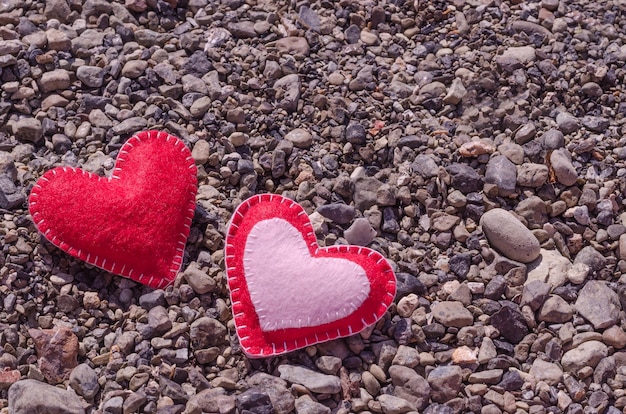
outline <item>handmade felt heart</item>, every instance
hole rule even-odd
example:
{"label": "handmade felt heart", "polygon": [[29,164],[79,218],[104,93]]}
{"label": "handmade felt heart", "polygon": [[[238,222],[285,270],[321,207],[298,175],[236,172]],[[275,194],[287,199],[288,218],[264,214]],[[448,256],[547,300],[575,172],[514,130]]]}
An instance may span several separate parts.
{"label": "handmade felt heart", "polygon": [[29,208],[35,224],[41,233],[53,244],[71,255],[96,266],[155,288],[163,288],[173,282],[181,266],[184,250],[195,208],[195,197],[197,189],[196,167],[189,150],[181,140],[164,132],[144,131],[132,137],[121,147],[111,176],[106,178],[72,167],[59,167],[46,172],[33,187],[29,200]]}
{"label": "handmade felt heart", "polygon": [[252,197],[241,204],[233,215],[226,239],[225,258],[235,324],[242,348],[249,356],[258,357],[276,355],[325,341],[355,334],[380,319],[394,299],[396,284],[394,272],[385,258],[374,250],[357,246],[333,246],[321,248],[318,244],[308,216],[300,205],[279,195],[264,194]]}

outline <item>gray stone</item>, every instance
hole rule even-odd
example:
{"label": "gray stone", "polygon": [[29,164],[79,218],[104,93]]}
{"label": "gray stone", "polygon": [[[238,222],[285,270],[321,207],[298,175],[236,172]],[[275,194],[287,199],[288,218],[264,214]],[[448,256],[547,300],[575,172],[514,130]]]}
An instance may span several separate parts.
{"label": "gray stone", "polygon": [[222,344],[225,340],[225,336],[227,333],[226,327],[216,319],[208,317],[201,317],[193,322],[190,327],[190,338],[193,349],[201,349]]}
{"label": "gray stone", "polygon": [[377,233],[366,218],[357,218],[349,228],[344,231],[344,236],[350,245],[355,245],[366,246],[372,242],[375,238]]}
{"label": "gray stone", "polygon": [[527,143],[533,139],[536,133],[536,126],[532,123],[527,123],[519,128],[515,133],[515,143],[522,145]]}
{"label": "gray stone", "polygon": [[407,413],[411,411],[416,411],[417,409],[413,404],[401,398],[387,394],[383,394],[378,397],[378,401],[379,401],[384,414],[402,414]]}
{"label": "gray stone", "polygon": [[168,331],[172,326],[172,322],[169,318],[168,312],[166,308],[162,306],[156,306],[148,311],[148,327],[150,336],[156,336],[161,335]]}
{"label": "gray stone", "polygon": [[40,80],[40,87],[43,92],[50,92],[58,90],[64,90],[70,87],[70,78],[69,74],[66,70],[62,69],[57,69],[49,72],[44,72]]}
{"label": "gray stone", "polygon": [[338,377],[319,373],[303,367],[283,364],[278,367],[280,378],[292,383],[296,383],[304,386],[311,391],[315,393],[324,393],[335,394],[341,390],[341,384]]}
{"label": "gray stone", "polygon": [[431,156],[423,154],[418,154],[411,165],[411,169],[418,174],[425,178],[431,178],[437,176],[439,172],[439,167],[435,161]]}
{"label": "gray stone", "polygon": [[570,134],[576,131],[580,128],[580,121],[575,117],[571,114],[567,112],[561,112],[557,115],[556,120],[559,130],[564,134]]}
{"label": "gray stone", "polygon": [[595,340],[591,340],[582,343],[575,348],[568,351],[564,354],[561,360],[561,364],[564,370],[570,372],[575,373],[585,367],[589,367],[593,368],[604,358],[608,355],[608,347],[602,342]]}
{"label": "gray stone", "polygon": [[103,84],[105,72],[102,68],[95,66],[78,66],[76,73],[77,78],[87,87],[96,88],[101,87]]}
{"label": "gray stone", "polygon": [[514,216],[509,212],[500,208],[496,208],[487,212],[481,217],[480,224],[491,246],[510,259],[524,263],[528,263],[536,259],[540,253],[540,245],[538,240],[529,229],[525,226]]}
{"label": "gray stone", "polygon": [[574,310],[564,299],[557,295],[551,295],[544,303],[539,312],[536,318],[540,321],[551,323],[564,323],[570,320],[574,314]]}
{"label": "gray stone", "polygon": [[295,404],[295,410],[296,414],[330,414],[331,411],[330,408],[323,405],[318,402],[314,401],[309,395],[304,395],[296,399]]}
{"label": "gray stone", "polygon": [[556,386],[562,381],[563,375],[563,371],[559,365],[554,363],[548,362],[541,359],[537,358],[533,363],[530,369],[529,374],[537,381],[543,381],[550,385]]}
{"label": "gray stone", "polygon": [[301,83],[298,74],[289,74],[279,79],[274,83],[273,88],[278,92],[276,96],[280,96],[277,105],[288,112],[294,112],[297,110],[300,97],[300,91]]}
{"label": "gray stone", "polygon": [[201,295],[215,291],[217,284],[215,280],[208,274],[200,269],[198,263],[192,262],[185,270],[183,274],[188,284],[193,288],[194,292]]}
{"label": "gray stone", "polygon": [[607,328],[617,323],[621,309],[621,304],[617,293],[609,287],[604,281],[590,280],[585,285],[580,291],[574,306],[577,312],[586,319],[593,324],[594,328],[599,329]]}
{"label": "gray stone", "polygon": [[43,136],[43,130],[41,122],[35,118],[22,118],[17,121],[14,125],[13,132],[16,138],[21,141],[35,143],[39,141]]}
{"label": "gray stone", "polygon": [[305,149],[310,147],[313,141],[313,137],[311,133],[304,129],[300,128],[296,128],[287,133],[284,138],[285,139],[292,142],[295,147]]}
{"label": "gray stone", "polygon": [[56,19],[63,23],[67,23],[67,19],[71,12],[68,2],[65,0],[46,0],[45,5],[44,11],[44,15],[47,20]]}
{"label": "gray stone", "polygon": [[603,269],[606,265],[606,258],[592,246],[586,246],[578,252],[574,260],[574,264],[583,263],[589,266],[592,270],[597,271]]}
{"label": "gray stone", "polygon": [[[428,381],[421,376],[413,369],[406,366],[394,365],[389,367],[389,373],[394,389],[394,395],[407,401],[414,405],[419,410],[425,408],[429,401],[431,389]],[[400,351],[401,346],[397,351]]]}
{"label": "gray stone", "polygon": [[289,36],[291,37],[280,38],[276,43],[276,47],[279,51],[290,54],[295,55],[308,56],[310,50],[308,42],[305,37],[301,37]]}
{"label": "gray stone", "polygon": [[133,117],[126,119],[113,127],[111,130],[114,134],[119,135],[125,135],[135,133],[141,131],[147,127],[147,120],[142,117]]}
{"label": "gray stone", "polygon": [[465,307],[461,302],[453,301],[443,301],[433,304],[431,308],[434,318],[443,325],[447,327],[454,327],[458,328],[472,325],[473,321],[473,316]]}
{"label": "gray stone", "polygon": [[551,289],[551,285],[539,280],[535,280],[525,284],[522,292],[521,305],[529,305],[534,312],[541,307],[547,298]]}
{"label": "gray stone", "polygon": [[439,366],[429,372],[427,380],[431,388],[431,392],[430,394],[433,401],[441,403],[444,403],[451,399],[456,397],[459,393],[462,381],[462,368],[456,365],[451,365],[447,366]]}
{"label": "gray stone", "polygon": [[294,411],[295,403],[295,399],[291,392],[286,388],[287,382],[281,379],[262,372],[259,372],[249,377],[246,381],[249,386],[253,387],[257,387],[269,395],[276,414],[288,414]]}
{"label": "gray stone", "polygon": [[8,394],[8,407],[10,413],[29,414],[38,414],[42,413],[51,414],[85,414],[85,410],[83,404],[77,396],[71,392],[65,390],[42,382],[30,379],[15,382],[9,389]]}
{"label": "gray stone", "polygon": [[345,133],[345,137],[348,142],[358,145],[362,145],[366,143],[366,131],[364,126],[358,123],[350,123],[346,128]]}
{"label": "gray stone", "polygon": [[544,149],[549,150],[554,150],[559,149],[564,147],[565,143],[564,136],[562,132],[557,129],[548,129],[543,136],[543,142],[542,142]]}
{"label": "gray stone", "polygon": [[115,396],[105,401],[102,408],[103,414],[122,414],[124,399],[120,396]]}
{"label": "gray stone", "polygon": [[92,400],[100,389],[100,387],[97,374],[93,368],[87,364],[83,363],[74,368],[71,373],[69,379],[69,384],[76,392],[87,400]]}
{"label": "gray stone", "polygon": [[515,165],[505,156],[494,156],[488,162],[485,173],[485,182],[496,185],[499,195],[505,197],[514,194],[517,180],[517,170]]}
{"label": "gray stone", "polygon": [[540,187],[548,181],[549,175],[549,170],[547,166],[542,164],[527,163],[517,166],[517,184],[521,186],[535,188]]}
{"label": "gray stone", "polygon": [[353,200],[357,209],[364,211],[375,205],[377,200],[377,195],[378,189],[384,184],[374,177],[360,177],[355,180],[355,187]]}
{"label": "gray stone", "polygon": [[328,219],[338,224],[345,224],[349,223],[354,219],[356,212],[354,206],[344,204],[336,203],[319,206],[317,211],[323,216]]}
{"label": "gray stone", "polygon": [[484,178],[474,169],[468,165],[459,163],[454,163],[445,168],[452,177],[451,186],[465,194],[472,192],[477,192],[482,190]]}
{"label": "gray stone", "polygon": [[452,83],[448,90],[446,95],[443,99],[443,103],[455,105],[459,104],[466,95],[467,91],[460,78],[455,78]]}

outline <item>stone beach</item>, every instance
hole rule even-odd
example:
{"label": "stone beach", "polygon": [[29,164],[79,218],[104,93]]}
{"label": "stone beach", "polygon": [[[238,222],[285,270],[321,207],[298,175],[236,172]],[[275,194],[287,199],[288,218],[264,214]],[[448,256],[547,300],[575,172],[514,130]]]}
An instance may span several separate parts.
{"label": "stone beach", "polygon": [[[1,0],[0,5],[0,277],[0,413],[190,414],[507,413],[626,413],[626,127],[626,20],[623,1],[521,0],[339,0],[286,1],[250,0]],[[250,195],[272,192],[294,199],[307,210],[320,246],[355,244],[376,249],[388,259],[399,279],[395,302],[379,322],[357,334],[273,358],[250,359],[241,351],[235,331],[224,265],[224,237],[233,210]],[[197,204],[181,270],[173,286],[157,291],[90,266],[58,250],[37,232],[26,205],[35,181],[51,168],[64,165],[110,177],[121,145],[132,135],[148,128],[166,131],[181,138],[190,149],[198,171]]]}

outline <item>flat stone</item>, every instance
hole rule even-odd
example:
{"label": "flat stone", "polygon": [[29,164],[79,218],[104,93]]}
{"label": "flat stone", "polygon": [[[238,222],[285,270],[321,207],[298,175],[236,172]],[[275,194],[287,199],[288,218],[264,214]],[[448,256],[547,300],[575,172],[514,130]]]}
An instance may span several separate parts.
{"label": "flat stone", "polygon": [[100,389],[100,387],[97,374],[93,368],[87,364],[83,363],[74,368],[71,373],[69,379],[69,384],[76,392],[87,400],[92,400]]}
{"label": "flat stone", "polygon": [[448,366],[439,366],[429,372],[427,380],[432,392],[430,394],[433,401],[441,403],[444,403],[451,399],[456,397],[460,390],[462,379],[462,368],[453,364]]}
{"label": "flat stone", "polygon": [[582,343],[575,348],[568,351],[564,354],[561,360],[561,364],[564,370],[570,372],[575,373],[585,367],[589,367],[593,368],[604,358],[608,355],[608,348],[604,343],[594,340],[590,340]]}
{"label": "flat stone", "polygon": [[543,164],[525,163],[517,167],[517,184],[521,186],[535,188],[540,187],[548,181],[549,175],[549,170],[547,166]]}
{"label": "flat stone", "polygon": [[524,263],[529,263],[536,259],[540,253],[540,246],[539,242],[529,229],[525,226],[514,216],[509,212],[500,208],[496,208],[488,211],[481,217],[480,224],[490,244],[508,258],[517,261]]}
{"label": "flat stone", "polygon": [[31,414],[43,413],[50,414],[85,414],[85,409],[80,399],[72,392],[36,380],[26,379],[15,383],[9,388],[8,395],[8,405],[10,413]]}
{"label": "flat stone", "polygon": [[42,126],[41,121],[35,118],[21,118],[15,123],[13,128],[13,132],[16,138],[21,141],[28,142],[37,143],[43,136],[43,130]]}
{"label": "flat stone", "polygon": [[354,218],[356,213],[356,209],[352,206],[344,204],[338,203],[333,203],[320,206],[317,211],[323,216],[328,219],[338,224],[346,224],[351,222]]}
{"label": "flat stone", "polygon": [[574,313],[574,309],[564,299],[557,295],[551,295],[545,302],[538,313],[537,318],[540,321],[551,323],[564,323],[570,320]]}
{"label": "flat stone", "polygon": [[276,43],[276,47],[279,51],[290,54],[297,55],[308,56],[310,51],[308,41],[303,37],[296,37],[292,36],[279,39]]}
{"label": "flat stone", "polygon": [[488,161],[485,173],[485,182],[488,183],[493,184],[497,187],[499,195],[505,197],[514,194],[517,180],[517,168],[506,156],[494,156]]}
{"label": "flat stone", "polygon": [[308,395],[304,395],[296,399],[295,404],[295,410],[296,414],[330,414],[331,409],[320,403],[315,401]]}
{"label": "flat stone", "polygon": [[403,414],[407,413],[411,411],[416,411],[417,409],[414,405],[407,401],[401,398],[387,394],[383,394],[378,397],[378,401],[379,401],[384,414]]}
{"label": "flat stone", "polygon": [[344,231],[344,236],[350,245],[355,245],[366,246],[372,242],[375,238],[377,233],[366,218],[357,218],[349,228]]}
{"label": "flat stone", "polygon": [[315,393],[322,393],[335,394],[341,390],[341,384],[338,377],[319,373],[303,367],[283,364],[285,365],[279,365],[278,370],[280,374],[280,378],[290,382],[299,384],[304,386],[311,391]]}
{"label": "flat stone", "polygon": [[621,306],[619,298],[616,292],[609,288],[605,281],[589,280],[578,293],[578,297],[574,305],[577,312],[586,319],[593,324],[595,329],[601,329],[609,327],[617,323]]}
{"label": "flat stone", "polygon": [[42,91],[46,93],[51,92],[57,90],[63,90],[68,89],[71,83],[69,74],[66,70],[62,69],[58,69],[48,72],[44,72],[40,80],[40,86]]}
{"label": "flat stone", "polygon": [[76,75],[79,80],[87,87],[96,88],[101,87],[103,84],[105,71],[101,68],[96,66],[81,66],[77,68]]}
{"label": "flat stone", "polygon": [[305,149],[310,147],[313,141],[313,135],[308,131],[300,128],[296,128],[285,135],[284,139],[291,141],[295,147]]}
{"label": "flat stone", "polygon": [[431,308],[434,318],[443,325],[447,327],[456,327],[458,328],[472,325],[473,321],[473,316],[465,307],[461,302],[453,301],[443,301],[433,304]]}

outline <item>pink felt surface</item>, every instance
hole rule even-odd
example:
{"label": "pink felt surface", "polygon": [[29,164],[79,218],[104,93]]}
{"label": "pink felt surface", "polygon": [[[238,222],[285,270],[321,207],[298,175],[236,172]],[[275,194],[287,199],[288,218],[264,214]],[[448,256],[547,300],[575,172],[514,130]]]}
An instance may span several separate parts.
{"label": "pink felt surface", "polygon": [[[396,287],[395,275],[386,259],[376,251],[360,246],[332,246],[320,249],[307,214],[300,205],[284,197],[271,194],[261,194],[244,201],[234,212],[226,239],[225,258],[235,324],[242,348],[249,356],[260,357],[280,354],[321,342],[354,334],[375,323],[381,318],[394,299]],[[258,311],[262,315],[278,314],[287,317],[296,326],[269,330],[263,329]],[[353,262],[355,267],[347,268],[349,275],[328,268],[326,259],[340,260],[340,263]],[[265,244],[263,254],[250,256],[249,243],[251,236],[253,240],[262,237]],[[358,276],[359,268],[365,272],[370,290],[363,301],[358,295],[363,291],[362,278]],[[320,299],[337,285],[350,297],[333,296],[331,300]],[[306,267],[306,274],[313,275],[315,282],[301,286],[297,275]],[[268,301],[254,303],[252,297],[257,295],[257,288],[270,295]],[[256,282],[268,279],[271,273],[277,279],[270,282],[274,287],[260,287]],[[271,291],[281,285],[282,301]],[[302,244],[307,247],[309,258],[304,258],[304,253],[301,249]],[[269,304],[268,309],[256,309],[260,303]],[[252,272],[253,286],[249,287],[248,272]],[[313,297],[327,305],[311,304]],[[301,240],[297,243],[293,240],[297,231]],[[259,279],[253,272],[261,272],[264,276]],[[290,312],[280,310],[286,306],[292,307]],[[287,227],[282,227],[286,221],[296,232]],[[268,227],[263,224],[259,231],[258,225],[265,221]],[[345,311],[352,306],[357,306],[355,310]],[[297,322],[291,313],[297,312]],[[329,303],[342,300],[343,304]],[[269,232],[271,237],[260,236]],[[278,229],[269,229],[276,224]],[[337,309],[344,313],[337,315]],[[321,324],[314,323],[319,319]],[[298,307],[303,309],[294,311]]]}
{"label": "pink felt surface", "polygon": [[156,288],[162,288],[172,283],[179,270],[195,207],[195,196],[197,189],[196,168],[189,149],[179,139],[164,132],[145,131],[129,139],[121,148],[111,177],[104,178],[76,168],[59,167],[45,173],[36,183],[29,198],[29,209],[37,228],[50,242],[70,254],[96,266]]}
{"label": "pink felt surface", "polygon": [[244,269],[252,303],[259,318],[262,331],[270,331],[280,329],[309,327],[329,323],[345,317],[357,309],[366,299],[370,290],[369,282],[365,270],[355,262],[342,258],[324,257],[318,258],[311,255],[304,239],[298,230],[286,220],[277,218],[262,221],[254,226],[247,239],[244,256]]}

